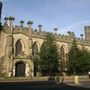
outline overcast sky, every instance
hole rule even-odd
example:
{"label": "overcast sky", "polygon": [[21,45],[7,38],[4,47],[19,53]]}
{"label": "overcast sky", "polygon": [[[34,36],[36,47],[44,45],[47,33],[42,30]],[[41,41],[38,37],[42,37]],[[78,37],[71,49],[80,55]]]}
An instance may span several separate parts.
{"label": "overcast sky", "polygon": [[67,34],[67,31],[70,31],[75,32],[76,36],[79,36],[79,34],[84,33],[84,26],[86,25],[90,25],[90,0],[0,0],[3,1],[2,20],[3,22],[3,18],[6,16],[13,16],[15,17],[15,21],[14,23],[15,25],[19,25],[20,20],[24,20],[25,22],[25,26],[27,25],[27,21],[30,20],[34,21],[33,22],[33,28],[37,28],[38,26],[38,24],[42,24],[44,32],[45,31],[53,31],[53,28],[57,27],[58,29],[58,33],[65,34]]}

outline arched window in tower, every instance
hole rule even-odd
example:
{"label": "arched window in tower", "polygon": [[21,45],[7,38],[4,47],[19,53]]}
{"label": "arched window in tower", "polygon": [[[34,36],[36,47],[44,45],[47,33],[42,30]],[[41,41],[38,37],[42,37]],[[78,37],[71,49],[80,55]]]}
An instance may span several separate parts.
{"label": "arched window in tower", "polygon": [[15,54],[16,56],[21,54],[22,52],[22,45],[20,41],[20,38],[16,43],[15,48],[16,46],[16,50]]}
{"label": "arched window in tower", "polygon": [[34,57],[36,57],[38,53],[38,47],[36,42],[35,42],[32,47],[32,53]]}
{"label": "arched window in tower", "polygon": [[65,53],[64,46],[62,46],[60,50],[61,58],[61,70],[63,71],[65,67]]}

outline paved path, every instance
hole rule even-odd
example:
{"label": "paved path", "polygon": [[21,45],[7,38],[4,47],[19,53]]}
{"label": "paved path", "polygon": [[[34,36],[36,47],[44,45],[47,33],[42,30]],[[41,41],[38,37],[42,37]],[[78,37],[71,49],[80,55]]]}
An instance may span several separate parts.
{"label": "paved path", "polygon": [[58,85],[53,82],[45,81],[34,81],[30,82],[12,82],[14,83],[10,82],[8,82],[4,83],[6,82],[0,83],[0,90],[16,90],[20,89],[25,90],[90,90],[90,88],[80,87],[67,85],[65,84],[58,84]]}
{"label": "paved path", "polygon": [[48,90],[52,89],[51,90],[53,89],[54,90],[59,90],[57,89],[62,90],[90,90],[90,78],[89,80],[87,76],[83,76],[81,77],[80,78],[80,84],[75,84],[74,81],[74,77],[65,77],[64,82],[64,84],[58,84],[58,85],[54,82],[49,81],[48,82],[47,77],[40,77],[32,79],[29,78],[29,79],[22,78],[24,79],[20,78],[22,79],[18,78],[20,79],[16,78],[11,78],[9,79],[10,78],[4,79],[0,79],[0,90],[8,90],[6,89],[12,90],[16,90],[20,89],[25,90],[29,90],[33,89],[37,90],[37,88],[43,90],[41,89]]}

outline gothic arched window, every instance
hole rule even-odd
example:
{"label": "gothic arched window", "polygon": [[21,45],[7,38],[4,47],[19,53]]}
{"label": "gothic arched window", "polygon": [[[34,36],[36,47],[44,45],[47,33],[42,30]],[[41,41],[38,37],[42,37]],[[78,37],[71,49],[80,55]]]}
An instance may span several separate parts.
{"label": "gothic arched window", "polygon": [[16,46],[16,50],[15,54],[16,56],[21,54],[22,50],[22,45],[20,41],[20,38],[16,43],[15,48]]}
{"label": "gothic arched window", "polygon": [[32,47],[32,53],[34,57],[36,57],[38,53],[38,47],[36,43],[37,42],[35,42]]}

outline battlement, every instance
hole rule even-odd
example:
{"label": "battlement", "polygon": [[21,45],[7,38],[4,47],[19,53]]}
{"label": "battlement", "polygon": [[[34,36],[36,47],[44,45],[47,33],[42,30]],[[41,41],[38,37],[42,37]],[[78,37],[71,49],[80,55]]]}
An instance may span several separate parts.
{"label": "battlement", "polygon": [[[72,42],[73,38],[76,38],[78,44],[90,45],[90,42],[85,40],[86,39],[83,39],[75,37],[75,35],[72,31],[72,33],[70,36],[71,31],[70,33],[69,32],[66,33],[69,33],[69,34],[66,35],[56,34],[55,33],[55,37],[57,41],[68,42],[68,43]],[[17,26],[13,27],[13,34],[16,34],[21,33],[27,36],[29,36],[29,29],[27,27],[23,27],[23,28],[20,26]],[[45,37],[47,33],[52,33],[50,32],[40,31],[37,29],[32,29],[32,37],[41,38],[45,39]],[[10,27],[9,26],[6,27],[7,29],[4,28],[3,32],[4,31],[9,34],[10,32]]]}
{"label": "battlement", "polygon": [[[31,36],[33,37],[45,39],[46,34],[49,33],[53,33],[51,32],[47,32],[42,30],[42,25],[38,25],[38,29],[33,29],[31,26],[29,27],[29,25],[32,25],[34,23],[32,21],[28,21],[27,25],[28,23],[28,26],[28,27],[24,27],[24,25],[23,27],[24,21],[20,21],[20,26],[15,25],[15,27],[13,24],[12,29],[13,34],[16,34],[21,33],[27,36],[30,36],[30,30],[31,28]],[[89,45],[90,45],[90,41],[83,38],[83,34],[80,34],[81,38],[79,38],[75,37],[75,33],[70,31],[67,32],[67,35],[65,35],[57,34],[57,30],[59,29],[55,28],[54,29],[54,33],[52,34],[54,34],[57,41],[70,43],[71,42],[72,42],[74,38],[76,39],[78,44]],[[12,26],[8,25],[7,21],[8,19],[9,18],[5,18],[5,23],[3,25],[3,31],[9,34],[11,33],[10,28]],[[85,26],[85,31],[87,28],[87,32],[89,27],[90,30],[90,26],[86,27]],[[15,20],[12,18],[8,20],[13,20],[11,19]]]}

